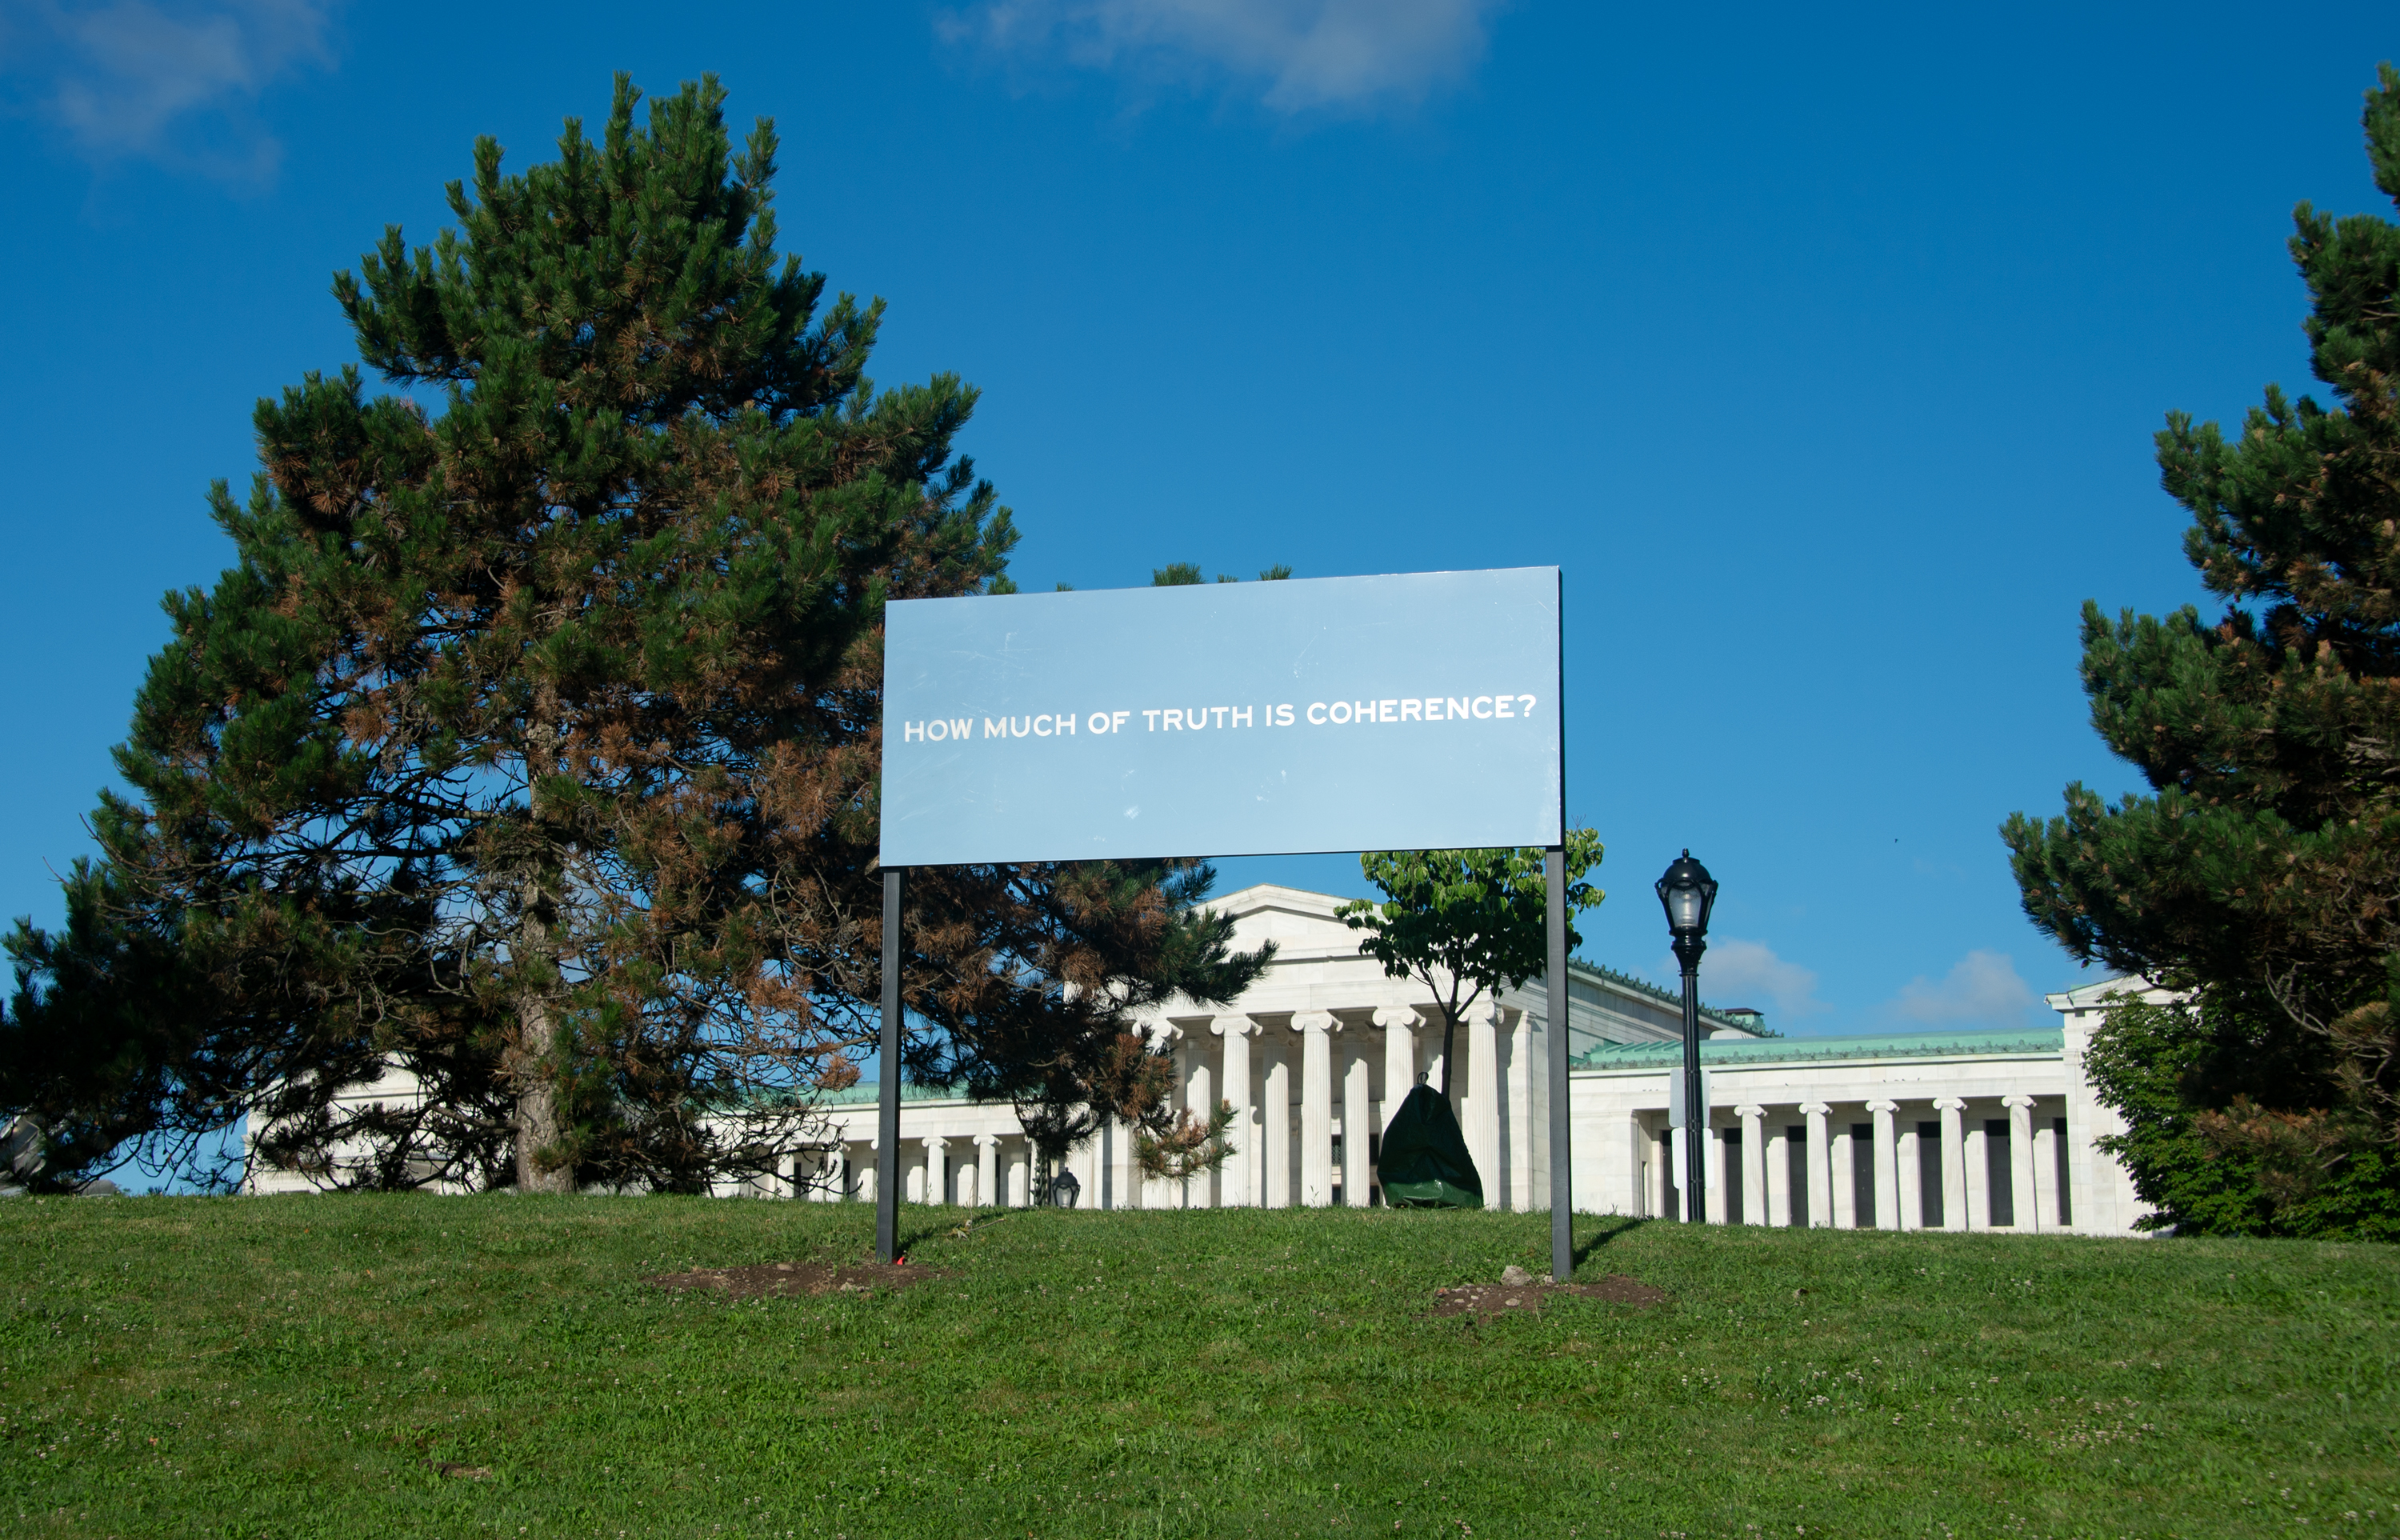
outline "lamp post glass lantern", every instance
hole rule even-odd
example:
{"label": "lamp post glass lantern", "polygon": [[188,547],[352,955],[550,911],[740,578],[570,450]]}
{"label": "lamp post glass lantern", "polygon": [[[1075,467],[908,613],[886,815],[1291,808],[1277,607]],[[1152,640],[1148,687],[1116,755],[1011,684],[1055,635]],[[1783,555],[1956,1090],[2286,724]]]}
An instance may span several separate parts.
{"label": "lamp post glass lantern", "polygon": [[1684,1169],[1683,1218],[1688,1223],[1706,1220],[1705,1153],[1709,1110],[1700,1070],[1698,971],[1718,884],[1686,849],[1655,884],[1670,928],[1673,950],[1681,965],[1683,989]]}

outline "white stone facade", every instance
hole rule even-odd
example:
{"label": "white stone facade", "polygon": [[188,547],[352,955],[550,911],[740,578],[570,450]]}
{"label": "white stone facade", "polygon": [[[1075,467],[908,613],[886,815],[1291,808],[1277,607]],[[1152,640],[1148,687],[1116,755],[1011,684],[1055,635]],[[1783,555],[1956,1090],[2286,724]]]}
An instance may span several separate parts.
{"label": "white stone facade", "polygon": [[[1706,1139],[1708,1220],[1718,1223],[2128,1234],[2145,1212],[2123,1168],[2093,1141],[2124,1126],[2094,1099],[2081,1071],[2082,1050],[2110,992],[2126,987],[2115,980],[2049,998],[2065,1018],[2062,1028],[1706,1043],[1701,1050],[1710,1112]],[[1674,1214],[1667,1086],[1671,1050],[1627,1045],[1584,1055],[1573,1077],[1575,1197],[1576,1208],[1653,1216]]]}
{"label": "white stone facade", "polygon": [[[2081,1052],[2112,983],[2050,997],[2062,1029],[1787,1040],[1753,1036],[1741,1016],[1710,1012],[1702,1055],[1710,1082],[1709,1217],[1713,1222],[2127,1233],[2141,1211],[2121,1169],[2092,1142],[2121,1126],[2093,1101],[2080,1073]],[[1421,982],[1387,977],[1323,894],[1262,884],[1219,900],[1245,949],[1271,937],[1279,950],[1265,977],[1231,1008],[1169,1005],[1141,1026],[1157,1048],[1174,1056],[1180,1101],[1202,1118],[1220,1100],[1233,1103],[1232,1155],[1217,1172],[1177,1183],[1141,1178],[1126,1129],[1110,1125],[1069,1156],[1084,1207],[1319,1206],[1380,1200],[1373,1165],[1381,1130],[1421,1074],[1441,1084],[1441,1015]],[[1576,963],[1571,986],[1573,1204],[1579,1211],[1656,1216],[1672,1212],[1667,1072],[1679,1060],[1680,1010],[1672,997],[1635,979]],[[1454,1034],[1460,1119],[1492,1207],[1541,1211],[1549,1207],[1546,992],[1539,982],[1467,1008]],[[1039,1177],[1010,1106],[911,1094],[903,1099],[901,1168],[906,1200],[975,1206],[1030,1204]],[[784,1180],[728,1185],[724,1192],[865,1202],[875,1197],[876,1087],[861,1084],[829,1105],[825,1145],[798,1158]],[[253,1168],[250,1191],[305,1190],[303,1176]],[[386,1082],[357,1095],[388,1099],[411,1088]]]}

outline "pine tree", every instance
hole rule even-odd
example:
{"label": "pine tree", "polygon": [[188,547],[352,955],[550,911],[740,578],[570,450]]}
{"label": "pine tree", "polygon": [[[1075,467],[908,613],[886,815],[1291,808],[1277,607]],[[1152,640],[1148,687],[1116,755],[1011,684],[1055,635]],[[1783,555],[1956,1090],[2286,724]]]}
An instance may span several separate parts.
{"label": "pine tree", "polygon": [[[2067,788],[2066,815],[2043,822],[2016,814],[2003,828],[2027,913],[2076,955],[2190,993],[2183,1077],[2196,1132],[2218,1153],[2331,1172],[2361,1140],[2400,1140],[2400,226],[2372,214],[2333,219],[2301,203],[2290,249],[2310,292],[2311,367],[2334,403],[2270,388],[2235,440],[2175,413],[2156,441],[2164,488],[2193,515],[2184,549],[2226,611],[2213,622],[2189,606],[2164,619],[2084,607],[2082,675],[2096,729],[2154,788],[2112,808],[2080,784]],[[2385,64],[2363,118],[2377,186],[2400,204],[2400,76]],[[2284,1172],[2288,1192],[2318,1179],[2294,1167]],[[2313,1131],[2296,1138],[2293,1115]]]}
{"label": "pine tree", "polygon": [[[274,1125],[270,1154],[307,1169],[341,1140],[374,1148],[368,1167],[327,1179],[401,1186],[436,1177],[555,1191],[591,1180],[675,1188],[773,1168],[813,1124],[813,1089],[852,1082],[874,1032],[880,890],[875,862],[883,602],[982,592],[1002,577],[1014,526],[953,443],[976,399],[954,375],[879,392],[864,374],[880,316],[775,252],[775,133],[764,120],[736,151],[713,77],[635,114],[638,94],[622,75],[598,142],[569,119],[554,161],[506,176],[498,144],[478,141],[472,186],[448,189],[457,227],[413,250],[396,226],[334,289],[366,365],[401,391],[370,397],[357,370],[308,377],[256,411],[262,470],[245,502],[217,486],[211,504],[239,559],[212,588],[169,596],[174,639],[152,662],[117,767],[136,795],[104,797],[96,822],[105,861],[71,879],[69,931],[14,936],[20,988],[0,1042],[0,1095],[71,1132],[79,1152],[127,1138],[189,1138],[247,1113]],[[1196,907],[1210,874],[1191,863],[929,872],[911,883],[907,984],[915,1070],[1002,1097],[1107,1049],[1131,1012],[1173,991],[1225,999],[1264,963],[1228,952],[1229,923]],[[332,1096],[388,1062],[414,1072],[427,1094],[406,1104],[337,1113]]]}

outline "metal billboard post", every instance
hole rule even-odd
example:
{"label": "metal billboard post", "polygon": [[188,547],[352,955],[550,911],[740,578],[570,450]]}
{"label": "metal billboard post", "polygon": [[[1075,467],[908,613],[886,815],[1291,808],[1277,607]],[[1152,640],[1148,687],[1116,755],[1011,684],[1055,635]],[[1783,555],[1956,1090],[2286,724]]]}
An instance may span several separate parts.
{"label": "metal billboard post", "polygon": [[[1553,1282],[1566,1284],[1573,1273],[1570,1066],[1571,979],[1569,974],[1569,928],[1565,841],[1569,825],[1565,817],[1564,717],[1562,693],[1559,702],[1558,767],[1560,843],[1546,852],[1547,945],[1549,1104],[1548,1122]],[[1563,573],[1557,572],[1557,614],[1561,620],[1558,643],[1559,687],[1563,689]]]}
{"label": "metal billboard post", "polygon": [[881,1024],[880,1052],[877,1173],[877,1254],[885,1264],[894,1262],[897,1251],[896,1225],[900,1179],[899,1152],[902,1010],[900,947],[904,869],[887,866],[883,873],[883,920],[881,941]]}
{"label": "metal billboard post", "polygon": [[1571,988],[1568,973],[1567,878],[1564,849],[1553,846],[1546,853],[1548,916],[1547,954],[1549,984],[1548,988],[1549,1105],[1548,1109],[1549,1168],[1553,1280],[1561,1284],[1570,1280],[1573,1266],[1569,1080],[1569,1027]]}

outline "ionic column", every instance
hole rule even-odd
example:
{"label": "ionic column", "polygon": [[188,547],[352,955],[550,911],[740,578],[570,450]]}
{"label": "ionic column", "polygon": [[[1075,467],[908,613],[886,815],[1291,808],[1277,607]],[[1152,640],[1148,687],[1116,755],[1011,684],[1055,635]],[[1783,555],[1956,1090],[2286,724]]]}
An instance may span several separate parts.
{"label": "ionic column", "polygon": [[1332,1094],[1330,1035],[1336,1019],[1327,1011],[1302,1011],[1294,1014],[1292,1027],[1300,1035],[1302,1054],[1302,1101],[1301,1199],[1305,1206],[1319,1207],[1330,1205],[1332,1179],[1331,1142]]}
{"label": "ionic column", "polygon": [[1766,1179],[1767,1156],[1763,1122],[1766,1109],[1756,1105],[1740,1105],[1735,1110],[1741,1122],[1743,1157],[1742,1190],[1745,1224],[1762,1226],[1769,1222]]}
{"label": "ionic column", "polygon": [[1829,1105],[1814,1101],[1804,1104],[1800,1109],[1806,1119],[1806,1147],[1807,1203],[1807,1225],[1811,1228],[1831,1226],[1833,1210],[1831,1203],[1831,1172],[1828,1129]]}
{"label": "ionic column", "polygon": [[2002,1098],[2010,1119],[2010,1165],[2012,1227],[2021,1233],[2034,1233],[2046,1227],[2040,1221],[2036,1187],[2031,1110],[2035,1102],[2030,1096],[2016,1094]]}
{"label": "ionic column", "polygon": [[1022,1138],[1010,1139],[1010,1152],[1007,1168],[1007,1185],[1002,1200],[1009,1206],[1025,1207],[1031,1203],[1031,1157],[1030,1141]]}
{"label": "ionic column", "polygon": [[1967,1223],[1970,1231],[1980,1232],[1990,1230],[1992,1223],[1987,1138],[1984,1117],[1964,1119],[1964,1175],[1967,1192]]}
{"label": "ionic column", "polygon": [[879,1161],[875,1158],[879,1146],[879,1138],[870,1138],[861,1142],[862,1147],[866,1152],[858,1163],[857,1196],[860,1202],[872,1203],[878,1199],[877,1186]]}
{"label": "ionic column", "polygon": [[[1172,1022],[1160,1022],[1147,1029],[1152,1052],[1166,1060],[1170,1069],[1168,1091],[1166,1097],[1166,1109],[1171,1111],[1183,1107],[1189,1069],[1182,1049],[1182,1030]],[[1133,1206],[1148,1210],[1164,1210],[1184,1206],[1184,1185],[1162,1177],[1154,1178],[1142,1173],[1137,1161],[1131,1169],[1129,1189],[1137,1195]],[[1125,1134],[1128,1150],[1135,1144],[1139,1133],[1129,1125]]]}
{"label": "ionic column", "polygon": [[1857,1227],[1856,1198],[1855,1138],[1848,1121],[1846,1117],[1842,1123],[1832,1125],[1830,1131],[1830,1170],[1833,1221],[1835,1228],[1851,1229]]}
{"label": "ionic column", "polygon": [[1107,1191],[1096,1199],[1095,1206],[1115,1209],[1134,1209],[1141,1206],[1141,1185],[1144,1179],[1133,1156],[1134,1128],[1121,1119],[1111,1119],[1104,1125],[1099,1137],[1108,1139],[1109,1162]]}
{"label": "ionic column", "polygon": [[975,1196],[975,1206],[999,1206],[998,1161],[999,1135],[976,1135],[974,1141],[977,1149],[976,1187]]}
{"label": "ionic column", "polygon": [[1533,1076],[1544,1070],[1534,1063],[1534,1014],[1520,1008],[1508,1012],[1505,1135],[1500,1146],[1505,1171],[1507,1206],[1516,1212],[1531,1211],[1534,1206],[1535,1146],[1542,1130],[1537,1130],[1533,1111]]}
{"label": "ionic column", "polygon": [[1377,1007],[1372,1020],[1384,1033],[1384,1096],[1380,1111],[1378,1132],[1387,1128],[1416,1083],[1415,1032],[1420,1015],[1412,1006]]}
{"label": "ionic column", "polygon": [[1877,1099],[1865,1104],[1873,1119],[1874,1203],[1874,1225],[1881,1231],[1900,1228],[1900,1192],[1895,1115],[1898,1103],[1888,1099]]}
{"label": "ionic column", "polygon": [[1077,1179],[1077,1206],[1087,1208],[1102,1208],[1106,1195],[1106,1143],[1110,1125],[1104,1122],[1092,1137],[1070,1148],[1065,1154],[1063,1164]]}
{"label": "ionic column", "polygon": [[1343,1026],[1343,1186],[1344,1206],[1361,1207],[1369,1206],[1372,1164],[1370,1158],[1372,1123],[1370,1044],[1366,1041],[1364,1029]]}
{"label": "ionic column", "polygon": [[1499,1145],[1499,1059],[1496,1012],[1490,1001],[1478,1001],[1466,1014],[1467,1111],[1463,1131],[1491,1206],[1497,1207],[1505,1204],[1507,1192]]}
{"label": "ionic column", "polygon": [[1902,1178],[1898,1192],[1899,1226],[1904,1231],[1915,1232],[1923,1229],[1922,1157],[1916,1119],[1912,1117],[1900,1123],[1896,1140],[1895,1160]]}
{"label": "ionic column", "polygon": [[[1186,1069],[1186,1106],[1193,1118],[1205,1128],[1216,1113],[1218,1102],[1214,1073],[1198,1043],[1187,1040],[1183,1052]],[[1217,1187],[1218,1170],[1202,1170],[1183,1182],[1182,1206],[1191,1207],[1214,1207],[1218,1205]]]}
{"label": "ionic column", "polygon": [[1968,1227],[1966,1169],[1962,1115],[1964,1101],[1955,1097],[1936,1097],[1933,1104],[1940,1116],[1942,1205],[1943,1228],[1946,1231],[1965,1231]]}
{"label": "ionic column", "polygon": [[1669,1161],[1670,1153],[1667,1143],[1658,1136],[1645,1132],[1646,1158],[1644,1165],[1648,1195],[1647,1211],[1651,1218],[1673,1218],[1672,1206],[1675,1202]]}
{"label": "ionic column", "polygon": [[923,1193],[921,1201],[929,1205],[943,1205],[948,1199],[948,1182],[947,1140],[940,1137],[928,1137],[921,1140],[925,1152]]}
{"label": "ionic column", "polygon": [[2032,1115],[2033,1133],[2032,1169],[2039,1232],[2049,1233],[2059,1229],[2056,1175],[2058,1168],[2057,1137],[2052,1117]]}
{"label": "ionic column", "polygon": [[1721,1225],[1727,1222],[1726,1213],[1724,1149],[1722,1131],[1714,1121],[1711,1113],[1704,1127],[1705,1190],[1707,1197],[1706,1222]]}
{"label": "ionic column", "polygon": [[1794,1222],[1790,1185],[1791,1166],[1790,1126],[1780,1123],[1770,1132],[1766,1148],[1766,1176],[1768,1198],[1767,1223],[1782,1228]]}
{"label": "ionic column", "polygon": [[1264,1076],[1265,1089],[1261,1111],[1263,1138],[1263,1206],[1276,1209],[1292,1205],[1291,1158],[1291,1086],[1290,1056],[1285,1043],[1277,1043],[1270,1051],[1272,1056]]}
{"label": "ionic column", "polygon": [[1214,1017],[1210,1030],[1222,1040],[1220,1098],[1232,1103],[1235,1112],[1228,1134],[1234,1150],[1220,1170],[1220,1203],[1229,1206],[1254,1206],[1258,1202],[1259,1179],[1261,1168],[1252,1093],[1250,1043],[1260,1028],[1245,1015]]}

